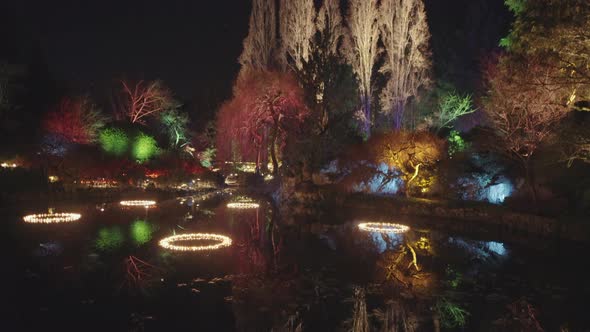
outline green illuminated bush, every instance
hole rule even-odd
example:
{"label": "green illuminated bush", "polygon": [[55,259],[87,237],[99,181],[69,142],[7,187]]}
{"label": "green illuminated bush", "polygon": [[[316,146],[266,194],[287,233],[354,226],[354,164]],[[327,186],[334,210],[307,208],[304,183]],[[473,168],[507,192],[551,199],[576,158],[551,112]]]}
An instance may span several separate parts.
{"label": "green illuminated bush", "polygon": [[99,137],[99,141],[102,148],[105,152],[119,156],[124,154],[128,150],[129,140],[126,134],[123,130],[116,128],[106,128],[100,132]]}
{"label": "green illuminated bush", "polygon": [[132,154],[137,162],[142,163],[148,160],[156,155],[159,151],[156,140],[152,137],[143,133],[139,133],[139,135],[135,138],[132,149]]}

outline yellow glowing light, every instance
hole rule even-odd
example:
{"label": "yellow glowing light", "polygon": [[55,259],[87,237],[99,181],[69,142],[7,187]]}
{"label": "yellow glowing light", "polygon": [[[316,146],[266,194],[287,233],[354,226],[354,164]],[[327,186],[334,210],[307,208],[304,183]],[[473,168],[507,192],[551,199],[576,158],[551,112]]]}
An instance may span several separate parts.
{"label": "yellow glowing light", "polygon": [[[222,235],[217,234],[199,233],[191,233],[187,234],[182,234],[171,236],[163,239],[158,243],[162,247],[170,250],[183,251],[198,251],[215,250],[231,246],[232,241],[229,237]],[[206,241],[216,241],[217,243],[209,245],[195,246],[189,246],[175,245],[172,243],[182,241],[197,241],[195,240]]]}
{"label": "yellow glowing light", "polygon": [[235,202],[231,203],[228,203],[227,206],[228,208],[235,209],[255,209],[259,207],[259,205],[258,203],[250,202]]}
{"label": "yellow glowing light", "polygon": [[48,179],[50,183],[54,183],[58,181],[60,179],[58,178],[60,177],[56,176],[50,175],[52,176],[48,176]]}
{"label": "yellow glowing light", "polygon": [[15,168],[19,166],[15,163],[8,163],[4,162],[0,164],[1,167],[4,168]]}
{"label": "yellow glowing light", "polygon": [[368,222],[366,223],[362,223],[357,226],[360,230],[373,232],[386,233],[403,233],[409,230],[409,226],[393,223],[386,223]]}
{"label": "yellow glowing light", "polygon": [[120,205],[125,206],[134,207],[138,206],[142,206],[147,208],[152,207],[156,205],[156,202],[152,200],[125,200],[120,202]]}
{"label": "yellow glowing light", "polygon": [[46,214],[35,214],[24,216],[23,220],[28,223],[59,223],[72,222],[80,219],[82,214],[72,213],[48,213]]}

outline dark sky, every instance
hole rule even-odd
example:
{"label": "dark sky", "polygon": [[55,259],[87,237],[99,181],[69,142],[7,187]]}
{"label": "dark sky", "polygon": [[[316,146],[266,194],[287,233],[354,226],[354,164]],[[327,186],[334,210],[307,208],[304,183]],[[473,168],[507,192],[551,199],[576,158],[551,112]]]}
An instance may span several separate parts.
{"label": "dark sky", "polygon": [[[237,61],[247,29],[250,6],[250,0],[100,0],[45,0],[41,1],[23,0],[0,0],[0,26],[4,40],[0,44],[0,56],[15,61],[30,62],[31,58],[46,65],[50,75],[70,93],[99,93],[113,86],[118,78],[142,79],[163,79],[186,104],[203,104],[204,100],[216,100],[229,93],[232,81],[238,69]],[[510,18],[501,0],[425,0],[433,37],[432,41],[438,75],[447,75],[459,85],[469,87],[476,78],[477,67],[481,57],[495,47],[499,38],[506,33]]]}
{"label": "dark sky", "polygon": [[51,74],[73,91],[83,91],[101,88],[115,80],[124,77],[132,79],[163,79],[184,101],[228,85],[238,68],[236,59],[241,51],[241,42],[246,33],[250,8],[249,1],[237,0],[200,1],[194,0],[178,1],[152,0],[134,1],[126,0],[112,1],[60,0],[42,1],[16,0],[11,3],[5,3],[9,9],[3,11],[4,25],[11,25],[2,32],[11,34],[12,44],[8,46],[22,53],[35,52],[38,45]]}

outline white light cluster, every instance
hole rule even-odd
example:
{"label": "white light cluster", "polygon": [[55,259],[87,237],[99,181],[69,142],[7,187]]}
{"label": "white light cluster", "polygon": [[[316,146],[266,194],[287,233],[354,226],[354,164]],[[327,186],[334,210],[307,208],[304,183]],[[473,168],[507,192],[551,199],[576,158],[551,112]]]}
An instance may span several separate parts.
{"label": "white light cluster", "polygon": [[[231,246],[232,241],[229,237],[222,235],[217,234],[201,233],[191,233],[187,234],[183,234],[175,235],[162,239],[158,244],[162,247],[170,250],[183,251],[198,251],[215,250]],[[189,246],[175,245],[174,242],[185,241],[196,241],[194,240],[209,241],[216,241],[217,243],[211,245],[195,246]]]}
{"label": "white light cluster", "polygon": [[132,207],[137,206],[142,206],[148,208],[156,205],[156,202],[152,200],[125,200],[120,202],[120,205],[124,206],[128,206]]}
{"label": "white light cluster", "polygon": [[400,224],[390,223],[366,222],[368,223],[360,223],[358,226],[359,229],[365,231],[384,233],[397,233],[397,234],[406,232],[410,229],[408,226]]}
{"label": "white light cluster", "polygon": [[0,164],[1,167],[4,168],[15,168],[19,166],[15,163],[8,163],[4,162]]}
{"label": "white light cluster", "polygon": [[48,213],[46,214],[35,214],[24,216],[23,220],[28,223],[59,223],[72,222],[80,219],[82,214],[72,213]]}
{"label": "white light cluster", "polygon": [[228,203],[227,206],[228,208],[235,209],[255,209],[259,207],[259,205],[258,203],[250,202],[235,202],[231,203]]}

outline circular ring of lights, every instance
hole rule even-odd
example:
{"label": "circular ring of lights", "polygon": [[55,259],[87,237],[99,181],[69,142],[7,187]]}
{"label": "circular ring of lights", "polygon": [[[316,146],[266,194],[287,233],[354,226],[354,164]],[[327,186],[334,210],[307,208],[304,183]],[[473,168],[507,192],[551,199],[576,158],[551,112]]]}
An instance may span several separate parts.
{"label": "circular ring of lights", "polygon": [[398,234],[406,232],[410,229],[408,226],[400,224],[392,223],[367,222],[365,223],[360,223],[358,226],[359,229],[365,231],[384,233],[394,233]]}
{"label": "circular ring of lights", "polygon": [[23,220],[28,223],[61,223],[72,222],[80,219],[82,214],[72,213],[47,213],[45,214],[35,214],[24,216]]}
{"label": "circular ring of lights", "polygon": [[235,202],[231,203],[228,203],[227,206],[228,208],[237,209],[255,209],[259,207],[259,205],[258,203],[250,202]]}
{"label": "circular ring of lights", "polygon": [[[182,234],[170,236],[163,239],[159,241],[159,245],[164,248],[171,250],[182,251],[198,251],[215,250],[231,246],[232,241],[229,237],[222,235],[217,234],[201,233],[190,233],[188,234]],[[195,240],[203,240],[216,241],[217,243],[211,245],[195,246],[187,246],[175,245],[174,242],[183,241],[192,241]]]}
{"label": "circular ring of lights", "polygon": [[125,206],[134,207],[136,206],[151,207],[156,205],[156,202],[152,200],[124,200],[120,202],[120,205]]}

